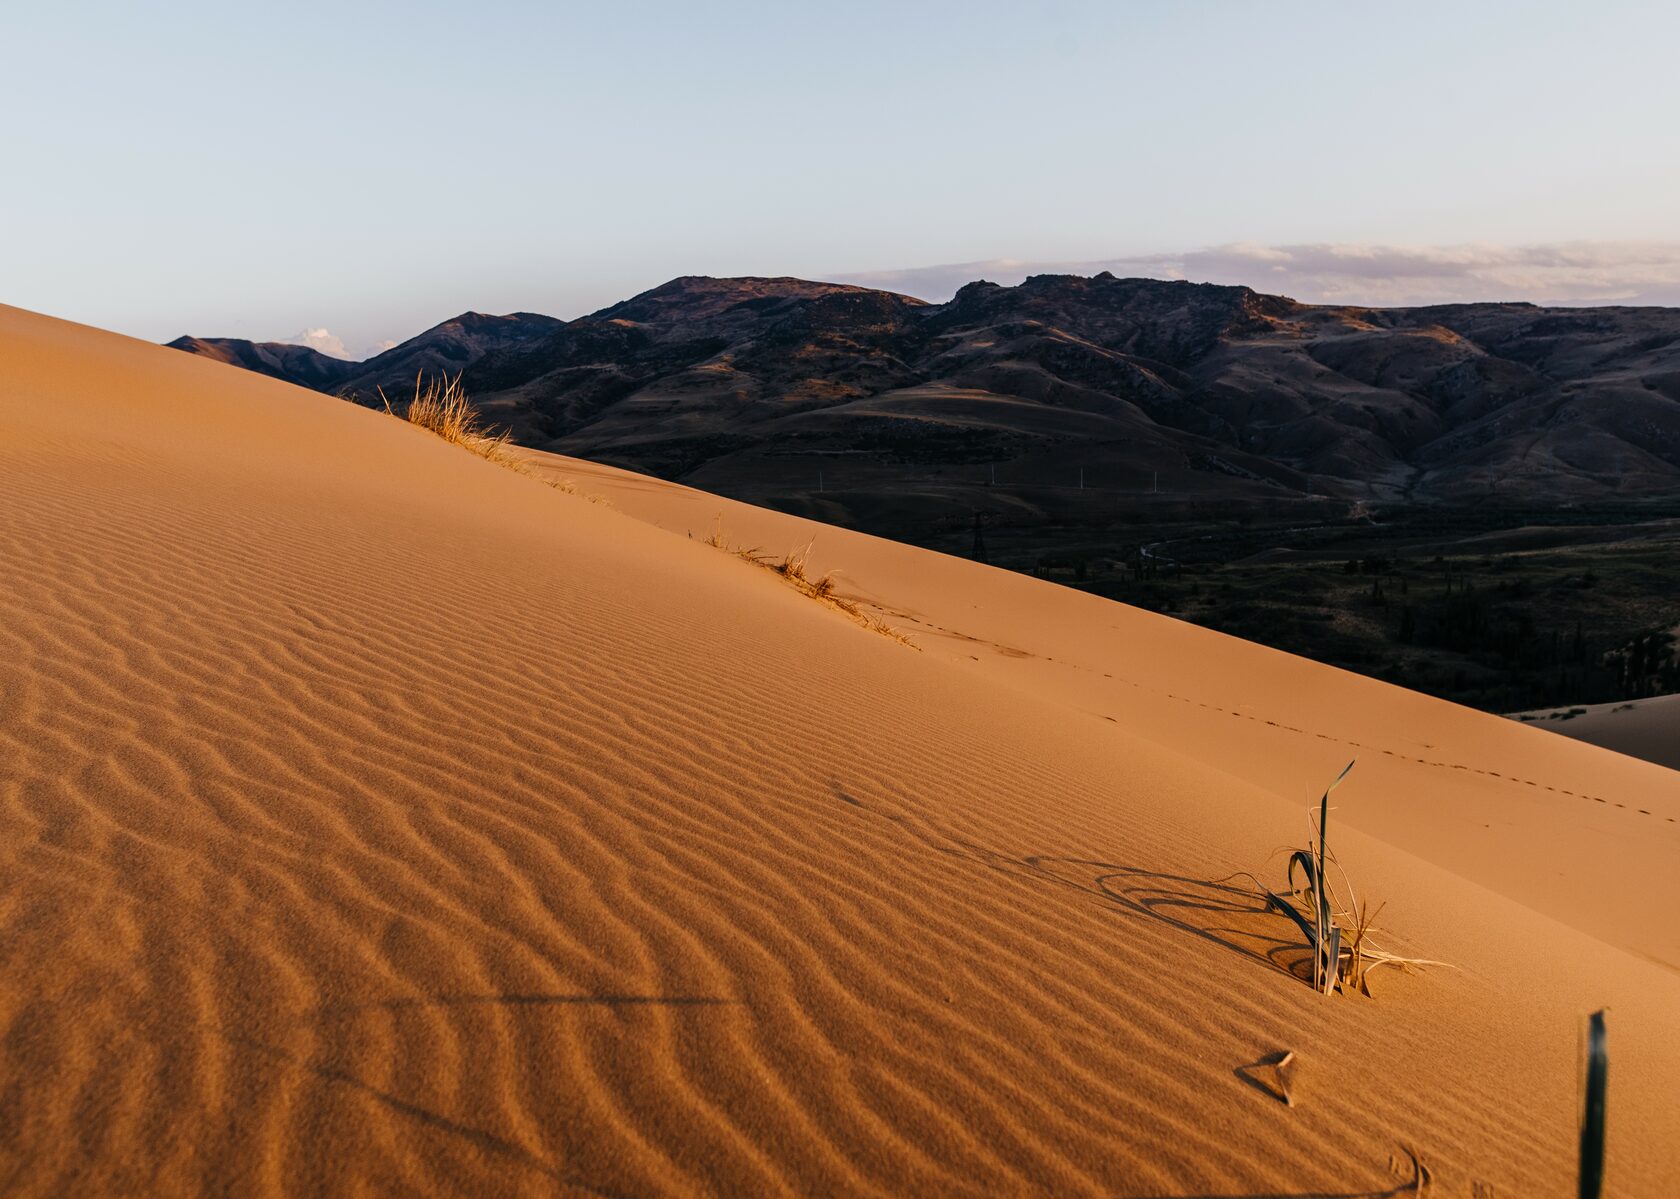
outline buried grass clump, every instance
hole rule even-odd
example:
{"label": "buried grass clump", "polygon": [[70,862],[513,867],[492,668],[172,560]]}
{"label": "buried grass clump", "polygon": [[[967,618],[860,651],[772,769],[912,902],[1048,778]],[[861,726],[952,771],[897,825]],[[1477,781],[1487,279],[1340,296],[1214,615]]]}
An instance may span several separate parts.
{"label": "buried grass clump", "polygon": [[777,558],[763,553],[756,547],[746,548],[730,545],[722,533],[720,515],[711,535],[705,539],[705,544],[724,551],[778,575],[800,592],[845,614],[866,628],[912,648],[919,649],[910,639],[869,612],[856,602],[838,595],[836,590],[837,572],[831,571],[812,579],[806,569],[814,540]]}
{"label": "buried grass clump", "polygon": [[[1312,985],[1327,995],[1338,989],[1370,996],[1368,973],[1384,965],[1404,970],[1417,966],[1444,964],[1425,959],[1403,957],[1378,949],[1372,941],[1373,922],[1382,905],[1373,910],[1367,900],[1360,900],[1335,854],[1328,849],[1326,833],[1330,793],[1345,779],[1355,764],[1351,760],[1321,796],[1318,818],[1306,848],[1293,850],[1289,859],[1286,890],[1281,893],[1262,887],[1268,906],[1289,917],[1303,933],[1312,952]],[[1331,866],[1340,878],[1339,889],[1330,879]]]}

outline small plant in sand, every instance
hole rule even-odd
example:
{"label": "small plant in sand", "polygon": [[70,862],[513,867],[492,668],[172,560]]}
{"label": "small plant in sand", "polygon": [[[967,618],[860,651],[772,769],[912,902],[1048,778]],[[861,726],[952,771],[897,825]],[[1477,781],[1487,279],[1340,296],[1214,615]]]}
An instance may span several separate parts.
{"label": "small plant in sand", "polygon": [[[481,414],[465,394],[459,374],[452,378],[446,375],[426,380],[417,373],[414,397],[399,411],[380,388],[378,393],[386,413],[427,430],[490,461],[569,494],[579,494],[577,487],[570,480],[545,472],[517,454],[508,431],[495,432],[484,423]],[[583,497],[595,503],[605,502],[596,495],[590,494]]]}
{"label": "small plant in sand", "polygon": [[844,609],[852,605],[835,597],[836,572],[830,571],[815,579],[809,577],[805,568],[814,544],[813,538],[802,548],[790,551],[778,561],[773,560],[763,563],[799,589],[816,598],[827,600]]}
{"label": "small plant in sand", "polygon": [[[1335,854],[1328,849],[1326,834],[1329,794],[1345,779],[1355,764],[1351,760],[1321,796],[1318,818],[1306,848],[1292,851],[1287,872],[1288,888],[1282,893],[1263,888],[1268,905],[1291,919],[1302,930],[1313,953],[1313,986],[1326,995],[1337,989],[1371,995],[1367,978],[1371,971],[1386,965],[1405,970],[1416,966],[1444,964],[1423,959],[1405,957],[1380,950],[1372,940],[1375,919],[1382,905],[1373,910],[1367,900],[1360,900]],[[1328,870],[1333,866],[1340,881],[1339,887],[1332,881]]]}
{"label": "small plant in sand", "polygon": [[[511,450],[511,437],[507,431],[495,432],[485,425],[478,410],[467,397],[458,374],[452,378],[446,375],[425,381],[417,374],[414,395],[401,414],[406,420],[491,461],[523,471],[523,465]],[[379,394],[387,413],[398,415],[381,388]]]}
{"label": "small plant in sand", "polygon": [[865,610],[859,604],[836,594],[837,572],[831,571],[815,578],[811,578],[806,568],[815,539],[779,557],[761,552],[757,547],[745,548],[731,545],[722,533],[720,516],[705,544],[724,551],[780,576],[798,591],[842,612],[869,629],[913,648],[918,648],[905,636]]}

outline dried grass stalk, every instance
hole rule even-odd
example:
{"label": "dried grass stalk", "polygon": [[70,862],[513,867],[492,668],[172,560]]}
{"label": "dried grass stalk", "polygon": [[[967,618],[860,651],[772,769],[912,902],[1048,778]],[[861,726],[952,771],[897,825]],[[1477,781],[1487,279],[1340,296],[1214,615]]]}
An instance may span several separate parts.
{"label": "dried grass stalk", "polygon": [[903,634],[885,623],[857,603],[837,594],[838,572],[830,571],[815,579],[809,577],[807,565],[815,540],[808,541],[803,547],[791,550],[778,559],[762,552],[756,547],[746,548],[731,546],[723,534],[720,515],[705,544],[735,555],[746,561],[779,575],[798,591],[844,613],[868,629],[913,648],[919,648]]}
{"label": "dried grass stalk", "polygon": [[[1432,960],[1402,956],[1379,949],[1372,940],[1375,917],[1381,912],[1358,898],[1336,855],[1327,848],[1328,795],[1347,777],[1355,763],[1351,760],[1322,794],[1318,817],[1306,848],[1292,851],[1287,870],[1288,890],[1282,894],[1261,888],[1269,906],[1290,918],[1301,929],[1313,954],[1313,987],[1326,995],[1338,989],[1370,995],[1368,974],[1375,969],[1387,965],[1403,970],[1424,965],[1445,965]],[[1330,881],[1329,868],[1334,866],[1342,881],[1340,890]]]}

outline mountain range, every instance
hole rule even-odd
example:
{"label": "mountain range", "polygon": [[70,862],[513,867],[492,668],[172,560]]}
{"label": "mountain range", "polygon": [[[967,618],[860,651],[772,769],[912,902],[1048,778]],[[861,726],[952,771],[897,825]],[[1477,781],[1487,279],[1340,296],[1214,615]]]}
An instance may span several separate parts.
{"label": "mountain range", "polygon": [[532,313],[493,315],[468,312],[444,322],[372,358],[357,362],[332,357],[307,346],[284,343],[182,336],[167,345],[310,388],[334,394],[370,399],[382,391],[395,396],[411,394],[417,376],[454,375],[494,350],[512,348],[551,335],[566,325],[559,319]]}
{"label": "mountain range", "polygon": [[463,314],[362,363],[340,362],[299,346],[187,337],[170,345],[366,403],[406,394],[418,374],[459,373],[477,403],[526,445],[603,461],[745,497],[914,491],[933,509],[963,510],[974,502],[964,489],[995,484],[1256,498],[1335,497],[1354,502],[1552,503],[1671,494],[1680,488],[1680,310],[1661,308],[1546,308],[1518,302],[1389,309],[1305,304],[1242,287],[1102,275],[1039,275],[1013,287],[974,281],[942,305],[868,288],[791,279],[684,277],[572,322],[533,314]]}

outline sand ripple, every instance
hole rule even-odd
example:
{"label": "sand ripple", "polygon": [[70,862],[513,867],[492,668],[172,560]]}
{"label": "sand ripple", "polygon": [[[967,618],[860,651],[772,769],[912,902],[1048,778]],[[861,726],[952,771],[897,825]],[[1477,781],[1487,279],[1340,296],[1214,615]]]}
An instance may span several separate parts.
{"label": "sand ripple", "polygon": [[[1409,913],[1397,931],[1468,968],[1395,984],[1382,1002],[1322,1002],[1294,979],[1280,922],[1216,881],[1294,834],[1295,808],[1176,753],[1011,692],[977,692],[968,676],[874,635],[730,558],[480,462],[391,422],[180,356],[7,311],[0,452],[0,1189],[9,1194],[1204,1195],[1389,1193],[1399,1143],[1415,1144],[1459,1194],[1484,1181],[1500,1196],[1566,1193],[1575,1047],[1568,1013],[1615,993],[1621,1029],[1660,1029],[1673,977],[1371,841],[1349,842]],[[1675,1117],[1656,1102],[1674,1046],[1618,1065],[1621,1162],[1634,1195],[1675,1169]],[[1238,1068],[1286,1046],[1308,1063],[1302,1105],[1290,1112],[1246,1084]],[[1569,964],[1535,967],[1535,937]]]}

